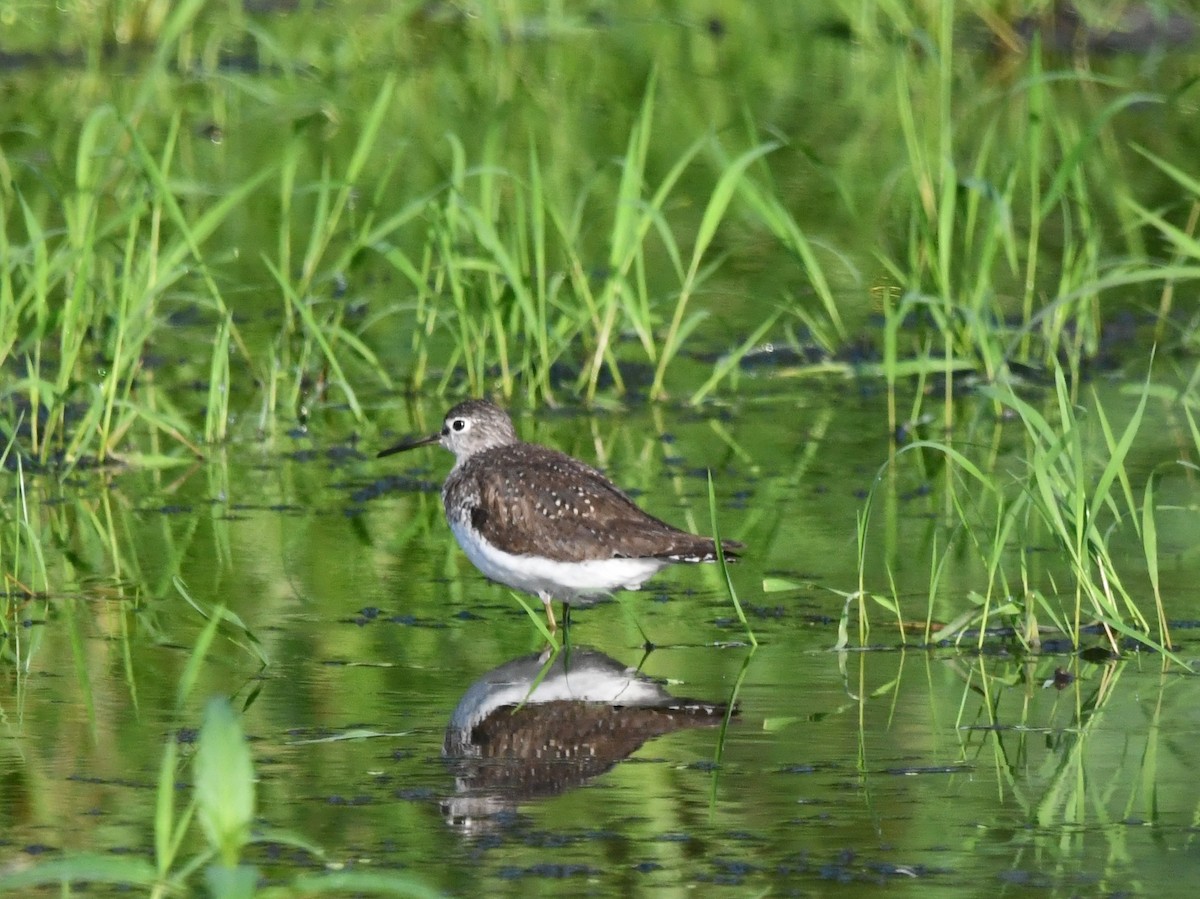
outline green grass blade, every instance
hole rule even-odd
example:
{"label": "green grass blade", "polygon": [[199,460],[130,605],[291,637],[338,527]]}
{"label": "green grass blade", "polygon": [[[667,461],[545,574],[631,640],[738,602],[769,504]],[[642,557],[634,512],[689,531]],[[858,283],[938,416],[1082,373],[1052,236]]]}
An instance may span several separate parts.
{"label": "green grass blade", "polygon": [[521,594],[511,590],[510,593],[524,610],[539,632],[556,653],[562,647],[554,633],[550,631],[548,622],[545,618],[544,611],[539,612]]}
{"label": "green grass blade", "polygon": [[758,641],[742,607],[730,575],[728,562],[723,549],[718,522],[715,488],[711,470],[707,474],[709,511],[710,511],[710,524],[717,553],[717,561],[726,590],[726,594],[734,608],[737,617],[744,629],[751,646],[758,647]]}
{"label": "green grass blade", "polygon": [[131,855],[119,856],[95,853],[75,853],[68,857],[44,862],[22,870],[0,873],[0,892],[20,895],[23,891],[58,884],[64,887],[62,895],[70,895],[67,885],[71,883],[101,884],[150,888],[157,883],[155,868],[145,860]]}
{"label": "green grass blade", "polygon": [[661,352],[650,393],[655,397],[661,397],[664,392],[663,385],[666,369],[679,350],[684,336],[681,332],[687,308],[695,288],[700,267],[721,222],[749,166],[778,147],[777,143],[768,143],[750,149],[732,161],[723,171],[707,203],[696,235],[691,259],[667,332],[662,341]]}

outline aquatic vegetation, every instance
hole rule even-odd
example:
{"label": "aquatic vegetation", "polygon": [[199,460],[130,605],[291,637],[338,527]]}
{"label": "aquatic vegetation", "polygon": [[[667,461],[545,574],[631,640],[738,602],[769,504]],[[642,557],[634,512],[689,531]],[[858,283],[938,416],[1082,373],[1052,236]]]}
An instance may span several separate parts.
{"label": "aquatic vegetation", "polygon": [[[897,20],[898,10],[845,12],[872,49],[897,61],[872,118],[896,138],[886,163],[896,187],[878,206],[885,229],[867,256],[883,276],[864,291],[862,254],[835,249],[789,201],[780,180],[805,149],[763,134],[753,108],[744,109],[737,129],[680,136],[677,110],[664,107],[659,96],[676,89],[678,72],[652,66],[623,128],[605,136],[613,155],[580,172],[586,148],[563,148],[520,118],[496,117],[472,134],[447,129],[420,150],[396,132],[407,108],[423,99],[392,76],[379,79],[360,106],[303,107],[267,151],[222,129],[204,128],[217,154],[202,157],[180,111],[160,117],[148,97],[155,84],[177,89],[168,63],[204,34],[219,45],[248,27],[263,66],[284,55],[244,18],[223,18],[191,2],[164,15],[114,26],[117,33],[158,32],[162,41],[139,72],[138,89],[82,116],[78,140],[56,140],[66,184],[43,179],[73,199],[56,211],[38,182],[13,182],[0,291],[14,302],[0,314],[0,342],[16,380],[6,396],[10,413],[28,407],[29,448],[39,460],[93,458],[165,464],[181,456],[143,448],[159,436],[188,454],[229,437],[231,419],[253,422],[264,434],[335,402],[365,421],[360,394],[367,386],[552,401],[564,390],[593,402],[635,390],[659,399],[679,391],[669,373],[690,369],[694,342],[724,338],[719,358],[685,391],[697,405],[742,379],[741,360],[768,339],[815,346],[820,357],[799,369],[814,375],[843,366],[868,374],[872,364],[837,366],[874,305],[882,305],[888,325],[883,361],[874,367],[895,389],[940,367],[944,418],[958,377],[1004,379],[1012,366],[1044,368],[1059,357],[1076,374],[1097,354],[1104,325],[1100,296],[1133,285],[1176,285],[1198,273],[1185,263],[1188,230],[1135,200],[1135,185],[1112,176],[1132,151],[1116,144],[1113,123],[1146,102],[1167,102],[1083,70],[1048,69],[1035,41],[1023,69],[993,84],[955,52],[960,24],[953,8],[928,11],[929,21]],[[762,237],[754,248],[795,268],[775,296],[732,296],[743,311],[735,334],[713,319],[738,259],[735,230]],[[202,425],[178,400],[180,384],[153,363],[178,320],[211,352],[178,372],[208,386]],[[862,220],[863,151],[882,143],[863,133],[842,167],[823,166],[837,220]],[[287,67],[275,79],[237,75],[205,87],[251,115],[264,89],[301,97],[304,86]],[[1151,260],[1137,234],[1139,221],[1178,241],[1177,261],[1166,268]],[[925,27],[929,58],[891,48],[892,32]],[[504,16],[478,22],[484,39],[498,40],[513,24]],[[543,23],[550,33],[567,33],[579,23],[563,14]],[[1166,177],[1188,184],[1177,165],[1150,154]],[[222,165],[225,142],[237,142],[238,166]],[[262,235],[256,244],[225,246],[231,234]],[[554,104],[530,112],[540,126],[561,107]],[[649,368],[647,385],[628,380],[639,364]],[[1173,307],[1166,292],[1159,308],[1165,322]],[[1116,218],[1117,246],[1104,240]]]}
{"label": "aquatic vegetation", "polygon": [[[695,405],[739,396],[747,355],[773,336],[811,357],[783,375],[848,372],[885,381],[892,432],[917,424],[954,430],[957,391],[981,386],[998,414],[1016,413],[1037,433],[1046,411],[1011,392],[1023,379],[1060,382],[1075,401],[1099,352],[1110,314],[1101,300],[1118,289],[1159,288],[1153,338],[1187,348],[1200,328],[1178,316],[1174,292],[1196,278],[1196,183],[1177,162],[1116,134],[1115,123],[1147,105],[1175,102],[1085,67],[1063,67],[1033,39],[1001,75],[963,59],[961,17],[951,6],[913,13],[846,5],[846,19],[875,53],[896,60],[878,97],[860,97],[890,134],[892,189],[876,207],[887,226],[870,252],[883,275],[863,290],[864,255],[835,249],[788,197],[780,176],[794,176],[798,147],[762,127],[759,111],[747,104],[731,129],[687,129],[660,97],[679,88],[679,71],[662,62],[648,66],[622,127],[604,135],[611,159],[561,144],[561,132],[542,131],[556,114],[567,115],[586,139],[599,136],[563,96],[472,131],[447,129],[419,151],[396,123],[427,95],[391,75],[374,80],[365,94],[314,103],[294,67],[211,78],[214,56],[194,50],[249,35],[260,65],[277,65],[290,54],[245,17],[218,15],[195,1],[152,16],[114,12],[113,34],[158,36],[127,93],[68,110],[78,129],[44,124],[55,166],[16,150],[24,175],[8,182],[9,215],[0,234],[0,344],[9,381],[0,403],[10,427],[8,458],[63,471],[82,464],[185,466],[216,443],[279,434],[281,426],[341,408],[365,425],[364,390],[502,395],[546,404],[569,392],[589,403],[612,403],[633,391],[659,400],[683,390]],[[173,66],[182,58],[201,66],[208,95],[235,106],[250,137],[264,96],[306,98],[266,149],[245,141],[233,166],[219,148],[239,137],[154,102],[154,92],[185,89]],[[710,324],[739,256],[737,231],[762,236],[756,249],[795,268],[773,298],[743,297],[737,332]],[[846,165],[818,168],[835,197],[827,212],[841,221],[868,218],[858,187],[874,137],[855,133]],[[1142,160],[1192,199],[1187,222],[1140,199],[1128,160]],[[505,71],[500,43],[516,24],[503,14],[478,20],[487,77]],[[854,341],[873,305],[883,311],[879,355],[854,358]],[[581,23],[563,12],[542,22],[547,34],[568,35]],[[104,76],[103,49],[93,43],[81,64],[94,78]],[[1173,257],[1163,264],[1147,250],[1145,231],[1158,232]],[[921,36],[922,53],[890,45],[897,31]],[[707,367],[694,364],[715,337],[723,343]],[[198,383],[204,402],[187,398]]]}
{"label": "aquatic vegetation", "polygon": [[[946,543],[933,546],[924,640],[963,640],[968,632],[980,646],[997,618],[1028,648],[1037,649],[1041,641],[1038,619],[1047,617],[1057,634],[1069,634],[1078,646],[1085,628],[1098,621],[1115,653],[1120,651],[1119,635],[1167,652],[1172,646],[1156,578],[1157,553],[1153,474],[1137,498],[1128,467],[1128,454],[1140,430],[1149,394],[1149,381],[1123,430],[1117,434],[1095,395],[1085,410],[1074,403],[1063,368],[1056,368],[1057,414],[1050,419],[1009,387],[983,387],[982,393],[1013,413],[1023,428],[1023,449],[1016,462],[986,472],[950,441],[918,440],[901,447],[885,468],[906,465],[906,456],[938,453],[946,457]],[[970,597],[971,603],[961,616],[934,629],[934,608],[943,567],[956,546],[971,547],[986,573],[986,588]],[[1153,636],[1147,617],[1123,579],[1111,547],[1115,531],[1122,526],[1133,528],[1144,550],[1159,632]],[[1068,558],[1071,586],[1060,595],[1048,594],[1032,574],[1048,539]],[[871,499],[859,521],[859,598],[867,596],[863,578],[869,549]],[[888,611],[902,619],[899,595],[875,597]],[[881,472],[872,491],[887,490],[892,483]],[[865,642],[867,614],[863,608],[861,637]]]}

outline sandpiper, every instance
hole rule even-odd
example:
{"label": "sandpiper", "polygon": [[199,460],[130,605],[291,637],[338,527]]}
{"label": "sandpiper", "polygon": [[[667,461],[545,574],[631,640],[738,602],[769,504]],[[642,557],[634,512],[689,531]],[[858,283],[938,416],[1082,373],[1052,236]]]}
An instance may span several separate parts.
{"label": "sandpiper", "polygon": [[[441,491],[446,517],[455,538],[473,564],[491,580],[537,596],[543,601],[551,631],[557,629],[552,603],[556,598],[564,603],[564,623],[569,619],[570,604],[586,604],[619,589],[635,590],[662,568],[674,562],[712,562],[718,557],[715,540],[680,530],[646,513],[597,469],[559,451],[518,439],[510,415],[489,400],[469,400],[450,408],[438,433],[405,441],[378,453],[382,457],[438,442],[457,457]],[[721,547],[729,560],[741,544],[725,539]]]}

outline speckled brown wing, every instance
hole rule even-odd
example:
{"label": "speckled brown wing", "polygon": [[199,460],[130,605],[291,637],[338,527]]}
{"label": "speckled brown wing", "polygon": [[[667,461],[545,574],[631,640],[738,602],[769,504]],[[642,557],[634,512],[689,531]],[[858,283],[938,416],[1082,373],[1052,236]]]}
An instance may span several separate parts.
{"label": "speckled brown wing", "polygon": [[[470,523],[490,544],[512,554],[534,554],[555,560],[575,562],[603,558],[659,558],[680,561],[704,561],[714,558],[715,548],[712,539],[684,532],[644,512],[598,470],[554,450],[529,443],[491,449],[468,460],[459,474],[472,480],[477,503],[470,511]],[[730,553],[740,545],[727,540]]]}

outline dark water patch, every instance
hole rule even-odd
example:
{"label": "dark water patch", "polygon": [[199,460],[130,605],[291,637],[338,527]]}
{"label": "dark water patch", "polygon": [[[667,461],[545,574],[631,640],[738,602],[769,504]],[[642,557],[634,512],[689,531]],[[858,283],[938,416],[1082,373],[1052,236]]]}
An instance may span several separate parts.
{"label": "dark water patch", "polygon": [[1071,638],[1064,636],[1061,637],[1043,638],[1041,645],[1041,653],[1047,655],[1059,655],[1071,653],[1075,651],[1075,643]]}
{"label": "dark water patch", "polygon": [[[636,398],[640,391],[645,391],[654,383],[655,367],[647,363],[633,360],[618,360],[617,368],[622,382],[632,398]],[[573,394],[583,371],[582,363],[572,360],[567,361],[559,360],[552,363],[550,369],[550,382],[553,387],[567,395]],[[601,392],[611,391],[616,385],[616,380],[610,367],[606,364],[599,372],[597,380],[597,389]]]}
{"label": "dark water patch", "polygon": [[321,448],[309,448],[293,450],[282,454],[282,458],[300,464],[306,464],[322,461],[329,463],[329,467],[334,469],[363,462],[374,457],[365,454],[353,445],[340,444]]}
{"label": "dark water patch", "polygon": [[65,778],[69,782],[94,785],[113,786],[141,790],[154,789],[155,783],[119,778],[107,778],[93,775],[71,774]]}
{"label": "dark water patch", "polygon": [[437,493],[440,489],[440,483],[431,480],[405,475],[385,475],[366,484],[336,485],[339,489],[351,488],[350,499],[355,503],[364,503],[392,493],[411,494],[422,494]]}
{"label": "dark water patch", "polygon": [[415,627],[439,629],[443,629],[449,627],[447,623],[439,619],[421,619],[414,615],[405,613],[406,614],[398,614],[388,617],[388,622],[408,627]]}
{"label": "dark water patch", "polygon": [[709,861],[710,873],[704,874],[699,874],[694,878],[698,882],[729,886],[741,886],[748,875],[754,874],[762,870],[762,866],[758,863],[739,859],[716,858]]}
{"label": "dark water patch", "polygon": [[[13,451],[3,454],[3,466],[6,471],[15,473],[19,471],[26,475],[59,474],[69,472],[73,475],[101,471],[114,472],[119,471],[125,467],[124,463],[118,458],[110,456],[107,460],[101,460],[94,455],[86,454],[69,457],[62,451],[51,452],[45,459],[39,459],[23,451],[19,443],[13,443]],[[10,443],[12,438],[0,429],[0,448]],[[74,477],[69,482],[75,485],[85,486],[86,482]]]}
{"label": "dark water patch", "polygon": [[[803,625],[805,629],[817,631],[830,630],[829,639],[837,637],[831,630],[841,621],[839,616],[810,611],[812,602],[801,604],[799,600],[791,607],[781,604],[759,605],[740,598],[741,606],[747,618],[766,626],[770,629],[762,633],[755,629],[759,637],[772,633],[790,633],[792,625]],[[739,618],[728,615],[719,615],[710,619],[713,626],[723,630],[745,629]],[[894,650],[904,644],[877,644],[871,647],[856,647],[858,651],[875,650]]]}
{"label": "dark water patch", "polygon": [[780,605],[770,606],[752,604],[743,602],[742,605],[743,610],[750,616],[760,619],[781,619],[789,615],[789,611]]}
{"label": "dark water patch", "polygon": [[[440,618],[426,617],[420,617],[411,613],[389,613],[374,607],[370,607],[361,611],[355,616],[338,619],[338,623],[364,627],[377,623],[384,624],[394,624],[406,627],[441,629],[449,627],[448,623]],[[480,616],[473,616],[465,619],[461,614],[454,617],[464,620],[485,620]]]}
{"label": "dark water patch", "polygon": [[267,512],[276,514],[291,515],[305,514],[312,511],[306,507],[298,504],[288,503],[265,503],[261,504],[241,502],[230,503],[228,509],[232,512],[240,513],[247,512]]}
{"label": "dark water patch", "polygon": [[1085,648],[1079,651],[1079,657],[1083,660],[1095,664],[1104,664],[1115,660],[1120,657],[1107,646],[1097,645]]}
{"label": "dark water patch", "polygon": [[21,851],[28,855],[37,856],[61,852],[61,848],[41,843],[31,843],[22,847]]}
{"label": "dark water patch", "polygon": [[515,880],[530,877],[546,879],[563,879],[595,876],[601,873],[599,869],[584,864],[562,864],[541,863],[523,867],[507,866],[500,868],[498,874],[503,880]]}
{"label": "dark water patch", "polygon": [[194,507],[186,504],[164,504],[164,505],[153,507],[142,507],[139,511],[143,513],[154,513],[168,516],[189,514],[194,511]]}
{"label": "dark water patch", "polygon": [[1073,674],[1061,667],[1057,667],[1049,678],[1042,681],[1042,688],[1052,688],[1060,690],[1066,689],[1074,683],[1077,678]]}
{"label": "dark water patch", "polygon": [[[830,356],[823,348],[811,344],[795,346],[783,344],[767,343],[751,350],[742,357],[739,364],[742,369],[748,372],[767,371],[782,369],[802,368],[827,362]],[[713,364],[723,359],[723,354],[716,353],[698,354],[700,360]]]}
{"label": "dark water patch", "polygon": [[314,864],[314,858],[310,852],[298,846],[269,840],[264,840],[254,844],[263,859],[270,862],[287,864],[301,867]]}
{"label": "dark water patch", "polygon": [[340,444],[326,448],[323,458],[330,463],[330,467],[337,468],[353,463],[361,462],[373,457],[359,450],[356,444]]}
{"label": "dark water patch", "polygon": [[348,797],[336,794],[325,797],[324,801],[327,805],[334,806],[341,806],[360,807],[374,804],[377,800],[373,797],[361,794]]}
{"label": "dark water patch", "polygon": [[395,790],[393,795],[396,799],[409,802],[419,802],[423,803],[436,801],[439,795],[436,790],[430,787],[406,787]]}
{"label": "dark water patch", "polygon": [[1157,647],[1135,637],[1126,636],[1118,641],[1118,645],[1122,652],[1143,653],[1153,655],[1158,655],[1160,651]]}

